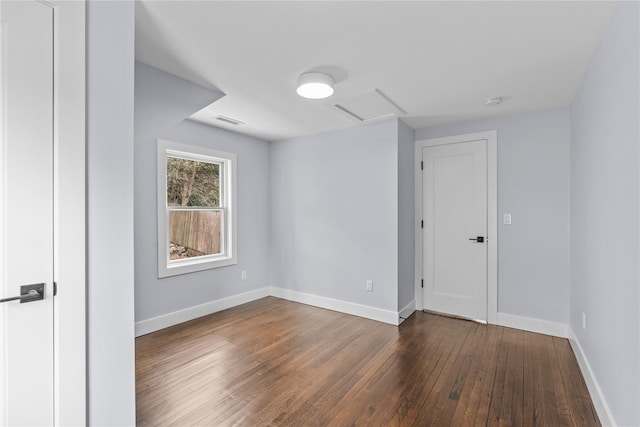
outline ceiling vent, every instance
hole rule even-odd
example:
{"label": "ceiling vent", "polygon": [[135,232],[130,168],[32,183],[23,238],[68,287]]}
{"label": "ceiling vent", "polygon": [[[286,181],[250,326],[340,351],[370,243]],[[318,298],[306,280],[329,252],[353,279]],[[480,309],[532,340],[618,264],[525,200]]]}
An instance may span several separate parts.
{"label": "ceiling vent", "polygon": [[224,116],[220,115],[216,117],[216,121],[217,120],[230,124],[235,125],[240,125],[244,124],[244,122],[231,118]]}
{"label": "ceiling vent", "polygon": [[373,91],[331,102],[329,105],[335,110],[358,122],[365,122],[390,117],[406,115],[406,112],[387,96],[378,89],[374,89]]}

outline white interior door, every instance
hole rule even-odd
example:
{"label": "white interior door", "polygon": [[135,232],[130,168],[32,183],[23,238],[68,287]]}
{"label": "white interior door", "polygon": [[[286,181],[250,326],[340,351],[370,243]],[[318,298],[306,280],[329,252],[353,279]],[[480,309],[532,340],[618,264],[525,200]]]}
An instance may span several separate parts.
{"label": "white interior door", "polygon": [[53,9],[48,5],[34,1],[1,1],[0,6],[1,37],[0,80],[1,96],[0,165],[0,298],[4,299],[26,294],[21,285],[44,284],[41,301],[28,298],[6,301],[0,304],[0,424],[9,426],[20,425],[54,425],[53,398],[54,394],[53,369],[53,133]]}
{"label": "white interior door", "polygon": [[487,148],[485,139],[423,148],[423,172],[422,176],[423,206],[423,276],[424,280],[423,305],[425,309],[487,322]]}

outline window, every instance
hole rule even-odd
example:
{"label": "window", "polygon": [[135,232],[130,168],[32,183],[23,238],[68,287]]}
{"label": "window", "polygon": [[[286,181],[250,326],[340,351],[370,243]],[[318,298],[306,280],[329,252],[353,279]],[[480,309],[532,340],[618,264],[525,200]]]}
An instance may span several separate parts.
{"label": "window", "polygon": [[236,264],[235,200],[235,154],[226,153],[195,146],[190,146],[167,141],[159,140],[158,155],[158,247],[159,277],[164,277]]}

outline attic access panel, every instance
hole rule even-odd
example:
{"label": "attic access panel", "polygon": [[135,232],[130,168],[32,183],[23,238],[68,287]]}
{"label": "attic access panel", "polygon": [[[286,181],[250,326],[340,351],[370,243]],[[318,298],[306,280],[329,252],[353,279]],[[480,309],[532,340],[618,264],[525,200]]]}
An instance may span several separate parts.
{"label": "attic access panel", "polygon": [[373,89],[375,90],[354,96],[331,101],[328,105],[336,111],[358,122],[365,122],[390,117],[405,115],[406,112],[378,89]]}

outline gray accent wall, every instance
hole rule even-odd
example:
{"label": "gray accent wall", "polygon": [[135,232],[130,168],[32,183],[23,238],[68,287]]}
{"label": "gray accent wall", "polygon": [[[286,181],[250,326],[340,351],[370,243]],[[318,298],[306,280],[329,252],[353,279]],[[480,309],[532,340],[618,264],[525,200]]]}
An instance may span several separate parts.
{"label": "gray accent wall", "polygon": [[400,311],[413,301],[415,309],[415,233],[416,229],[415,212],[415,131],[401,120],[398,120],[398,305],[397,309]]}
{"label": "gray accent wall", "polygon": [[[616,424],[622,426],[640,426],[640,171],[640,7],[638,2],[620,2],[571,106],[571,279],[570,326],[584,353]],[[586,329],[582,323],[583,312],[586,317]]]}
{"label": "gray accent wall", "polygon": [[87,426],[135,426],[134,327],[134,240],[133,191],[134,169],[133,155],[134,79],[134,26],[135,2],[110,2],[89,0],[86,5],[86,98],[87,229]]}
{"label": "gray accent wall", "polygon": [[[268,286],[269,188],[269,144],[264,141],[196,123],[185,118],[221,97],[221,93],[208,89],[141,63],[136,63],[135,177],[135,320],[141,321]],[[156,182],[157,142],[159,138],[189,145],[194,145],[237,154],[238,264],[187,274],[158,279]],[[241,271],[247,271],[247,280],[241,280]]]}
{"label": "gray accent wall", "polygon": [[[397,312],[398,301],[398,121],[393,119],[385,121],[293,139],[271,143],[271,282],[274,286],[305,293]],[[373,280],[373,292],[366,292],[366,280]]]}
{"label": "gray accent wall", "polygon": [[[498,312],[567,324],[569,316],[569,271],[570,161],[569,157],[570,135],[569,108],[551,110],[513,115],[501,118],[475,121],[454,125],[416,130],[416,140],[458,135],[493,130],[497,130],[498,186]],[[503,216],[506,212],[512,214],[512,225],[503,225]]]}

